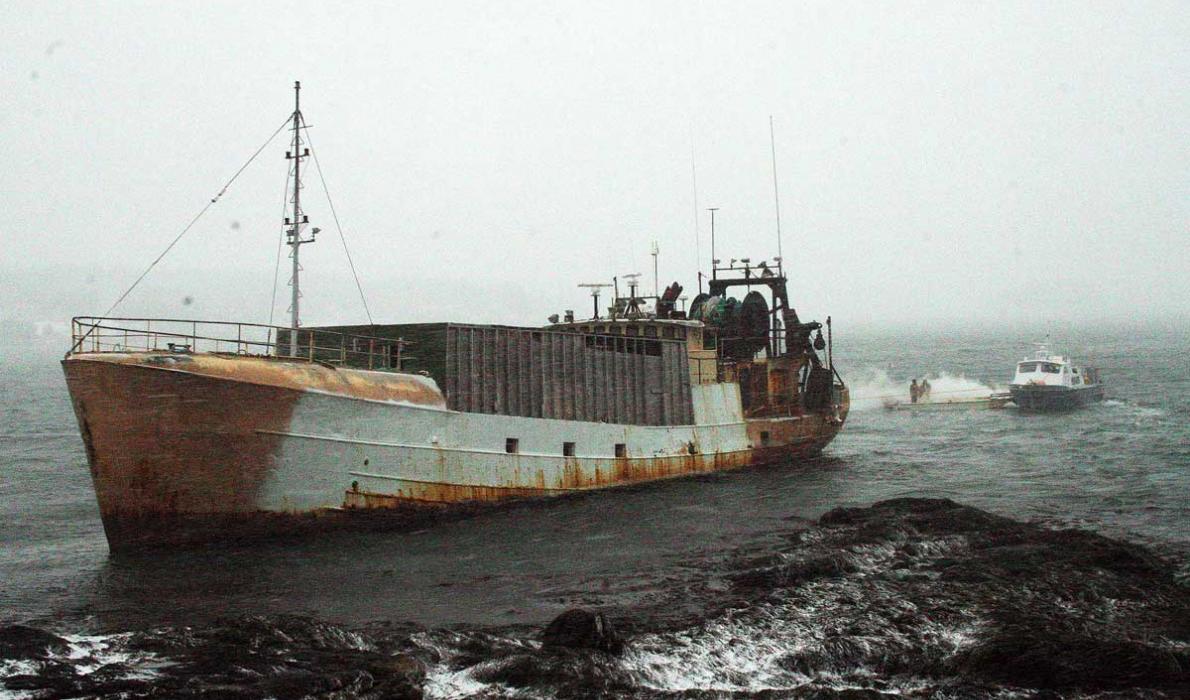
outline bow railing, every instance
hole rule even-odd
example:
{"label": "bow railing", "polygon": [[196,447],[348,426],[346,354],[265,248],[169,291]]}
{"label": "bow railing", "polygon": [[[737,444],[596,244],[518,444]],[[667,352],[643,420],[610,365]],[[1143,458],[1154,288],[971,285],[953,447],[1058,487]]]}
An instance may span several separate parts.
{"label": "bow railing", "polygon": [[400,369],[403,350],[408,343],[404,340],[318,329],[293,328],[261,324],[204,320],[109,317],[75,317],[72,321],[72,344],[67,357],[82,353],[135,352],[206,353],[271,357],[371,369]]}

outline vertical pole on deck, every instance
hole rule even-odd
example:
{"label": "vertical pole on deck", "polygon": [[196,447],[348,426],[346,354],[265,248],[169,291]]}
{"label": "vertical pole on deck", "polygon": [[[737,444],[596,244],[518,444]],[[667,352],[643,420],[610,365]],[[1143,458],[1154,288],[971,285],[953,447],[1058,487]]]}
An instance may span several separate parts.
{"label": "vertical pole on deck", "polygon": [[833,338],[831,317],[828,315],[826,322],[828,330],[827,350],[828,354],[828,367],[833,371]]}
{"label": "vertical pole on deck", "polygon": [[309,238],[302,239],[302,229],[309,219],[302,213],[300,198],[302,186],[300,172],[302,159],[308,155],[308,149],[304,149],[301,134],[303,120],[300,110],[300,81],[295,81],[294,87],[295,97],[295,107],[292,118],[293,122],[292,128],[293,132],[292,151],[286,154],[287,159],[293,160],[293,175],[291,209],[291,216],[285,219],[287,243],[292,249],[291,255],[292,267],[290,284],[291,294],[290,356],[297,357],[299,341],[297,334],[300,327],[300,274],[301,268],[299,260],[300,245],[313,242],[320,229],[314,228]]}
{"label": "vertical pole on deck", "polygon": [[720,208],[716,207],[708,208],[708,210],[711,214],[711,242],[712,264],[712,279],[717,279],[717,265],[715,239],[715,212]]}

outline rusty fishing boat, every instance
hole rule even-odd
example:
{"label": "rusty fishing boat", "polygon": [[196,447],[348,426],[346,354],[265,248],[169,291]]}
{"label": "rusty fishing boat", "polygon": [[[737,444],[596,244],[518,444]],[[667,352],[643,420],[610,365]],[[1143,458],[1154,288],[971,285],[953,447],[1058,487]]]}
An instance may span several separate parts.
{"label": "rusty fishing boat", "polygon": [[213,321],[111,317],[74,317],[72,346],[62,362],[109,546],[114,550],[217,541],[357,520],[399,522],[402,515],[464,511],[479,504],[559,495],[758,464],[789,462],[817,454],[837,435],[848,415],[849,393],[833,364],[830,323],[803,322],[789,302],[783,261],[714,260],[707,286],[685,310],[678,283],[650,296],[640,295],[634,277],[625,296],[616,291],[605,310],[599,304],[600,284],[592,285],[593,317],[578,320],[571,311],[541,327],[437,323],[303,327],[299,314],[299,251],[315,237],[300,201],[304,121],[295,99],[289,175],[294,179],[284,229],[293,264],[289,326]]}

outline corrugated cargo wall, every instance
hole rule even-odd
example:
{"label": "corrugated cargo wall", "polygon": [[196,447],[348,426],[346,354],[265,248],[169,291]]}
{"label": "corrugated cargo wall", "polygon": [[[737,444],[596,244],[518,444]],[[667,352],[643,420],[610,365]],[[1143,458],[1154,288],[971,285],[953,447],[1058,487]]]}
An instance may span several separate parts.
{"label": "corrugated cargo wall", "polygon": [[585,335],[530,329],[452,325],[447,330],[445,389],[450,407],[462,411],[572,420],[654,425],[690,424],[693,419],[690,395],[688,362],[683,342],[640,338]]}
{"label": "corrugated cargo wall", "polygon": [[437,381],[446,395],[448,408],[467,412],[644,425],[685,425],[693,422],[688,358],[684,341],[624,336],[600,336],[526,328],[453,324],[404,324],[396,325],[323,328],[409,341],[401,367],[406,371],[424,371]]}

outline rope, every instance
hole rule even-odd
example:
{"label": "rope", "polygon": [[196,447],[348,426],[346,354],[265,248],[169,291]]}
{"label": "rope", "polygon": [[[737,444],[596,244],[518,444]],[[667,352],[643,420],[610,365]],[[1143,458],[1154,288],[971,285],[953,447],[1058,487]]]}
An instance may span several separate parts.
{"label": "rope", "polygon": [[[306,140],[309,144],[315,165],[325,194],[340,238],[354,279],[370,325],[374,325],[366,299],[365,294],[346,242],[345,237],[330,194],[310,135],[307,130]],[[302,122],[305,128],[304,116]]]}
{"label": "rope", "polygon": [[[932,391],[930,396],[937,395],[949,395],[978,393],[983,394],[992,393],[996,393],[1001,390],[990,388],[985,388],[960,390],[940,391]],[[853,397],[858,400],[868,400],[892,398],[903,398],[906,393],[899,392],[891,394],[870,395],[858,394]]]}
{"label": "rope", "polygon": [[288,117],[277,129],[232,176],[217,193],[171,242],[165,249],[141,274],[134,282],[111,306],[103,315],[105,317],[109,316],[149,273],[192,228],[211,207],[217,202],[240,175],[272,141],[290,121]]}

